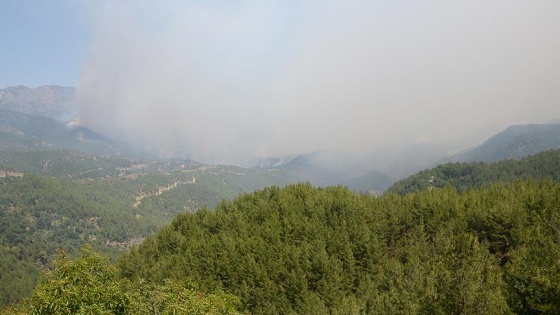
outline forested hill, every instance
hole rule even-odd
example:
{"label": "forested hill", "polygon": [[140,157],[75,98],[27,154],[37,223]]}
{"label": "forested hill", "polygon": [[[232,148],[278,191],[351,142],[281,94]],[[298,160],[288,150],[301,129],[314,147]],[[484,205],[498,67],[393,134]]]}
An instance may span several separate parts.
{"label": "forested hill", "polygon": [[86,153],[102,155],[117,156],[125,155],[131,157],[149,158],[152,159],[155,155],[142,148],[112,140],[83,127],[73,126],[50,117],[36,116],[19,112],[4,110],[0,108],[0,153],[39,151],[61,149],[70,149]]}
{"label": "forested hill", "polygon": [[244,308],[254,314],[560,314],[560,186],[550,180],[539,183],[520,181],[507,186],[497,185],[460,194],[450,187],[405,195],[387,194],[378,198],[353,193],[343,187],[315,188],[307,184],[292,185],[282,189],[273,187],[241,196],[232,202],[223,202],[213,211],[206,210],[191,214],[181,214],[168,226],[126,254],[119,264],[122,275],[132,280],[139,279],[160,283],[169,278],[181,281],[191,279],[200,285],[201,290],[211,292],[222,289],[239,297]]}
{"label": "forested hill", "polygon": [[[103,254],[115,257],[131,245],[154,233],[167,224],[180,212],[195,211],[200,207],[214,207],[224,199],[232,199],[241,193],[258,189],[280,182],[271,171],[259,171],[230,166],[214,166],[179,160],[143,164],[134,160],[92,156],[71,151],[46,152],[6,155],[11,161],[15,159],[30,170],[40,169],[43,174],[51,176],[57,175],[65,178],[44,177],[0,166],[0,308],[16,301],[29,294],[36,283],[40,269],[49,266],[57,251],[62,248],[71,255],[75,254],[83,244],[88,243]],[[32,161],[42,161],[37,166]],[[92,171],[83,171],[93,167]]]}
{"label": "forested hill", "polygon": [[0,178],[0,265],[2,269],[0,275],[0,307],[16,302],[24,296],[28,295],[36,284],[40,269],[46,267],[59,249],[64,248],[68,254],[76,254],[84,243],[88,242],[107,255],[114,251],[134,238],[155,230],[156,226],[142,218],[135,218],[132,207],[133,197],[128,195],[126,191],[109,184],[104,188],[93,184],[79,183],[66,180],[59,180],[12,172],[11,176],[4,174]]}
{"label": "forested hill", "polygon": [[459,191],[463,191],[472,188],[488,186],[495,182],[507,183],[523,179],[540,179],[549,177],[556,181],[560,181],[560,150],[552,150],[550,151],[542,152],[520,160],[505,160],[492,163],[479,162],[463,163],[450,163],[442,164],[434,168],[418,172],[418,173],[396,183],[388,189],[388,191],[403,194],[435,188],[439,188],[450,185]]}
{"label": "forested hill", "polygon": [[481,145],[473,149],[458,155],[451,157],[449,160],[467,162],[480,162],[478,161],[490,162],[508,159],[519,159],[544,151],[560,148],[560,123],[554,124],[541,124],[513,125],[491,137]]}

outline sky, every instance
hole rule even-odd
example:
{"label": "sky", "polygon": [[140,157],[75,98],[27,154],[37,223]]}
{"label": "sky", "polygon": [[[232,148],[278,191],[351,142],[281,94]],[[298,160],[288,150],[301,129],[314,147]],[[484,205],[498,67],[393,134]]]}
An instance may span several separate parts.
{"label": "sky", "polygon": [[79,84],[81,68],[88,54],[89,44],[92,37],[92,30],[88,17],[88,11],[76,1],[62,0],[2,0],[0,15],[0,88],[11,86],[24,85],[34,88],[43,85],[77,86]]}
{"label": "sky", "polygon": [[0,87],[22,84],[33,87],[45,84],[69,85],[78,88],[79,122],[105,135],[135,140],[157,150],[164,156],[183,156],[206,162],[237,163],[259,156],[277,156],[326,149],[371,153],[396,149],[407,145],[432,144],[456,150],[475,145],[512,124],[541,123],[560,119],[560,18],[560,0],[385,1],[321,1],[309,0],[259,1],[229,0],[192,1],[102,0],[54,1],[6,0],[0,18],[0,69]]}

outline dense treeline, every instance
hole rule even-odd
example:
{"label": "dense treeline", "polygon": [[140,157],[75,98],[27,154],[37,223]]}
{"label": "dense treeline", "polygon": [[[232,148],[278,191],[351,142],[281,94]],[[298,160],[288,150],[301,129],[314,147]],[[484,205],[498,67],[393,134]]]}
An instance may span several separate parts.
{"label": "dense treeline", "polygon": [[65,248],[68,253],[76,254],[85,242],[89,242],[106,255],[117,257],[116,247],[108,246],[109,242],[123,242],[135,236],[146,234],[155,228],[138,220],[133,220],[134,216],[129,209],[132,201],[131,197],[127,198],[126,192],[105,190],[71,181],[46,178],[27,174],[22,177],[10,177],[0,178],[0,255],[2,272],[0,276],[0,307],[17,301],[22,297],[28,295],[36,284],[40,269],[47,267],[59,248]]}
{"label": "dense treeline", "polygon": [[[24,296],[28,295],[36,284],[40,269],[47,268],[59,248],[64,248],[71,256],[77,253],[84,243],[90,243],[97,251],[114,258],[133,243],[141,241],[143,237],[154,233],[167,224],[179,213],[196,211],[201,206],[215,207],[222,199],[232,199],[240,193],[270,185],[276,181],[273,174],[225,166],[206,167],[202,165],[183,161],[168,161],[148,164],[141,171],[126,170],[121,177],[73,180],[66,178],[51,178],[0,167],[0,307],[19,301]],[[39,156],[40,160],[58,157],[57,161],[64,161],[68,158],[80,165],[92,162],[95,157],[67,151],[54,151],[43,155],[30,155],[28,162]],[[78,169],[81,173],[84,166]]]}
{"label": "dense treeline", "polygon": [[360,313],[399,314],[559,314],[560,307],[560,187],[551,180],[540,182],[517,182],[508,186],[496,185],[487,188],[458,193],[452,187],[403,195],[388,194],[379,198],[356,194],[340,187],[320,189],[304,184],[292,185],[282,189],[273,187],[239,197],[233,202],[223,202],[213,211],[204,210],[193,214],[181,214],[168,226],[125,255],[119,264],[121,274],[130,279],[144,279],[152,283],[162,283],[163,279],[192,280],[204,291],[222,290],[240,297],[244,308],[255,314],[356,314]]}
{"label": "dense treeline", "polygon": [[481,145],[471,150],[470,150],[454,157],[461,161],[495,161],[511,159],[520,159],[544,151],[560,148],[560,123],[542,124],[512,125],[505,130],[491,137]]}
{"label": "dense treeline", "polygon": [[36,284],[39,271],[38,267],[31,262],[19,258],[18,251],[7,248],[3,246],[0,246],[0,308],[18,301],[23,297],[29,295],[32,291]]}
{"label": "dense treeline", "polygon": [[46,264],[47,257],[63,247],[72,252],[81,248],[84,240],[100,244],[109,241],[124,241],[131,237],[145,233],[154,228],[139,220],[131,221],[134,216],[131,210],[133,198],[126,191],[118,190],[112,190],[110,186],[105,187],[72,181],[47,178],[28,174],[22,177],[8,177],[0,179],[0,239],[4,245],[13,249],[17,248],[21,257],[29,257],[31,261],[39,261]]}
{"label": "dense treeline", "polygon": [[40,315],[53,314],[62,315],[85,314],[129,314],[133,315],[170,314],[240,314],[237,310],[239,303],[237,298],[231,295],[222,293],[206,294],[197,290],[195,285],[190,283],[168,280],[159,285],[152,285],[142,281],[132,282],[118,277],[117,269],[108,263],[106,258],[92,251],[87,245],[82,249],[80,257],[70,261],[64,251],[60,251],[52,270],[43,274],[41,281],[30,297],[24,300],[20,304],[11,306],[4,309],[3,314]]}
{"label": "dense treeline", "polygon": [[33,173],[39,175],[73,178],[81,178],[88,179],[110,177],[117,175],[117,170],[127,168],[142,161],[126,158],[94,155],[65,149],[63,150],[23,151],[0,151],[0,163],[5,167],[26,173]]}
{"label": "dense treeline", "polygon": [[552,150],[550,151],[542,152],[520,160],[507,160],[491,163],[480,162],[476,163],[450,163],[442,164],[434,168],[422,171],[394,184],[388,191],[403,194],[415,191],[420,191],[433,188],[440,188],[449,185],[453,187],[459,191],[463,191],[471,188],[486,187],[494,183],[509,183],[517,180],[551,178],[556,182],[560,181],[560,150]]}
{"label": "dense treeline", "polygon": [[[0,308],[28,296],[36,285],[40,269],[53,268],[50,263],[58,249],[62,248],[73,257],[86,242],[106,256],[114,257],[138,237],[152,234],[180,213],[171,224],[127,254],[119,262],[118,277],[110,265],[103,286],[113,286],[116,291],[106,299],[123,299],[128,311],[116,312],[112,303],[90,306],[97,311],[134,314],[139,308],[160,303],[161,313],[187,307],[172,301],[186,301],[205,292],[215,292],[204,305],[213,307],[212,298],[229,311],[237,298],[221,294],[222,290],[239,298],[242,308],[256,314],[292,313],[321,314],[384,313],[457,314],[481,313],[560,314],[560,191],[560,150],[542,153],[522,160],[493,163],[459,163],[443,165],[413,176],[403,190],[392,189],[405,195],[389,193],[379,198],[353,193],[341,187],[318,189],[306,184],[291,185],[283,189],[272,187],[240,196],[234,201],[219,201],[281,180],[281,174],[224,166],[186,165],[184,161],[150,164],[141,173],[129,171],[113,178],[72,180],[3,173],[0,184]],[[51,299],[49,303],[68,303],[60,296],[50,295],[70,274],[59,273],[55,262],[55,271],[46,276],[33,293]],[[40,301],[33,297],[21,305],[21,313],[29,313]],[[100,262],[87,254],[77,262]],[[217,209],[190,213],[202,206],[213,207]],[[549,178],[541,182],[525,180],[529,178]],[[95,303],[76,299],[75,303]],[[152,299],[156,296],[164,298],[159,302]],[[69,261],[64,256],[57,261]]]}

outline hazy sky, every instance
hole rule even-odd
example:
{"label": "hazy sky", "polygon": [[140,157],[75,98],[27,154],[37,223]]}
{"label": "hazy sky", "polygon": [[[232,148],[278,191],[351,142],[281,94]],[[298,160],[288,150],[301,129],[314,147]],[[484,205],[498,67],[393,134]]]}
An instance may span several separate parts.
{"label": "hazy sky", "polygon": [[91,25],[86,8],[79,1],[65,0],[2,0],[0,4],[0,89],[8,86],[23,85],[34,87],[50,84],[69,86],[78,86],[81,67],[88,53],[91,37]]}
{"label": "hazy sky", "polygon": [[[465,1],[307,1],[142,1],[7,1],[16,14],[1,13],[9,30],[3,29],[2,62],[4,85],[23,84],[74,84],[79,88],[80,122],[105,134],[133,137],[167,154],[178,154],[210,162],[238,162],[253,157],[307,152],[319,149],[386,150],[412,143],[444,144],[456,149],[476,144],[511,124],[540,123],[560,118],[560,1],[473,0]],[[22,64],[19,70],[9,64]]]}

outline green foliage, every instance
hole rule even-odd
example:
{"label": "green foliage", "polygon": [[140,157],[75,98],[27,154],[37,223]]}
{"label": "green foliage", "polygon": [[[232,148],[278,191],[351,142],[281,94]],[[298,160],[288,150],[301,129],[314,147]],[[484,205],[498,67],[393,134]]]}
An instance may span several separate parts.
{"label": "green foliage", "polygon": [[151,285],[141,281],[132,285],[130,295],[133,300],[130,307],[129,314],[147,315],[154,314],[190,314],[194,315],[201,314],[238,314],[237,309],[240,304],[238,298],[224,293],[206,294],[196,290],[194,284],[183,284],[177,281],[166,279],[162,284],[156,285]]}
{"label": "green foliage", "polygon": [[516,245],[508,255],[512,263],[506,265],[504,277],[509,289],[509,300],[511,307],[519,313],[528,314],[560,314],[560,308],[560,188],[549,181],[545,181],[537,187],[528,187],[531,198],[525,200],[527,211],[526,220],[533,223],[517,233],[514,239]]}
{"label": "green foliage", "polygon": [[520,159],[543,151],[560,148],[560,124],[555,124],[545,124],[539,125],[535,124],[525,125],[514,125],[488,139],[486,142],[472,150],[457,156],[460,161],[485,161],[487,162],[510,159]]}
{"label": "green foliage", "polygon": [[518,161],[514,160],[507,160],[491,163],[449,163],[440,165],[432,169],[425,170],[396,183],[387,190],[390,192],[404,194],[412,192],[444,187],[449,185],[460,191],[464,191],[473,188],[487,187],[494,183],[510,183],[517,180],[552,178],[555,181],[560,181],[560,150],[552,150],[531,156]]}
{"label": "green foliage", "polygon": [[[180,160],[141,164],[111,159],[99,162],[116,175],[75,176],[81,180],[47,178],[30,174],[0,178],[0,307],[13,303],[30,294],[36,283],[39,268],[53,268],[41,281],[29,300],[6,312],[10,314],[49,313],[119,313],[123,314],[230,313],[240,308],[255,314],[480,314],[560,314],[560,189],[559,185],[560,151],[550,151],[519,161],[505,161],[493,164],[448,164],[419,174],[391,190],[402,194],[388,193],[378,198],[353,193],[342,187],[315,188],[308,184],[291,185],[283,189],[274,186],[227,201],[240,193],[284,181],[282,172],[249,170],[237,167],[203,165]],[[152,234],[174,218],[173,222],[131,250],[119,262],[117,271],[106,260],[86,247],[75,261],[61,254],[52,266],[53,252],[63,247],[71,258],[86,241],[104,254],[114,257],[135,238]],[[58,156],[59,166],[50,170],[62,173],[63,165],[76,165],[80,173],[97,161],[91,156],[66,154],[43,155],[40,160]],[[549,177],[541,183],[524,179]],[[71,164],[63,164],[68,155],[75,159]]]}
{"label": "green foliage", "polygon": [[[41,162],[41,166],[50,160],[47,174],[65,175],[62,178],[45,177],[27,173],[20,177],[17,170],[12,175],[0,178],[0,253],[10,253],[0,258],[3,269],[0,284],[0,292],[7,292],[0,297],[0,307],[13,303],[30,293],[38,278],[39,269],[49,265],[59,248],[63,248],[71,256],[76,255],[84,243],[90,243],[95,249],[112,258],[133,244],[154,233],[174,218],[178,213],[195,211],[204,206],[215,207],[222,199],[232,199],[241,192],[254,190],[278,182],[273,172],[249,170],[237,167],[223,166],[208,166],[189,161],[177,160],[143,163],[133,160],[91,156],[70,151],[52,151],[39,154],[15,155],[31,165]],[[104,174],[105,167],[109,167],[111,174],[118,170],[117,177],[94,176],[95,172],[86,172],[90,178],[80,172],[91,167],[91,162],[102,168],[97,174]],[[68,179],[63,170],[68,171],[76,180]]]}
{"label": "green foliage", "polygon": [[80,257],[74,260],[69,260],[67,256],[62,250],[54,263],[54,270],[44,273],[40,282],[31,297],[20,304],[5,310],[6,314],[54,314],[58,315],[69,314],[160,314],[237,314],[236,309],[239,303],[235,297],[223,293],[215,294],[205,294],[194,289],[192,285],[184,285],[176,281],[166,280],[160,285],[149,285],[142,281],[133,283],[125,279],[118,279],[116,268],[108,263],[108,259],[92,251],[89,246],[85,246],[82,250]]}
{"label": "green foliage", "polygon": [[118,175],[118,170],[130,168],[140,161],[128,158],[105,156],[100,156],[64,149],[62,150],[22,151],[0,151],[0,163],[6,167],[26,173],[32,173],[41,175],[80,179],[88,179],[112,177]]}
{"label": "green foliage", "polygon": [[24,296],[29,295],[37,283],[38,268],[33,263],[26,261],[22,261],[18,259],[18,253],[15,251],[4,247],[0,247],[0,308],[5,305],[16,303]]}
{"label": "green foliage", "polygon": [[[31,297],[15,308],[6,311],[10,314],[49,313],[57,314],[72,313],[170,314],[174,313],[213,314],[232,313],[241,308],[255,314],[526,314],[558,314],[560,306],[560,186],[551,180],[539,182],[518,181],[507,186],[499,185],[459,193],[450,187],[401,195],[390,193],[378,198],[353,193],[343,187],[315,188],[308,184],[291,185],[285,188],[271,187],[221,203],[212,211],[204,209],[196,213],[181,213],[171,224],[130,251],[119,261],[118,270],[108,264],[106,259],[86,248],[76,261],[61,254],[54,264],[54,269],[45,275]],[[18,251],[8,251],[13,259]]]}
{"label": "green foliage", "polygon": [[100,246],[111,240],[119,241],[141,233],[145,228],[133,220],[133,213],[121,211],[112,211],[112,209],[129,209],[133,199],[118,191],[107,191],[88,185],[70,181],[44,178],[27,174],[22,177],[12,177],[0,178],[0,239],[2,245],[11,248],[21,260],[38,263],[43,266],[50,260],[58,248],[64,248],[71,253],[76,253],[85,241],[92,241],[96,246]]}
{"label": "green foliage", "polygon": [[538,182],[517,182],[508,186],[495,185],[485,189],[471,190],[460,194],[450,187],[403,196],[391,194],[378,198],[355,194],[341,187],[314,188],[307,184],[290,185],[284,189],[272,187],[250,194],[241,195],[233,202],[223,202],[215,210],[181,214],[168,226],[136,248],[132,249],[119,263],[121,274],[130,279],[141,278],[157,282],[169,278],[178,280],[193,279],[204,291],[224,290],[240,297],[244,307],[255,314],[321,313],[342,314],[364,313],[381,314],[477,314],[481,313],[500,314],[518,313],[557,314],[560,303],[559,257],[560,249],[560,187],[551,181]]}
{"label": "green foliage", "polygon": [[0,109],[0,126],[2,127],[0,131],[0,155],[7,152],[20,151],[37,151],[70,148],[74,150],[85,152],[90,152],[103,155],[117,155],[123,148],[116,147],[114,142],[104,138],[84,128],[70,129],[63,122],[47,117],[40,117],[12,111]]}
{"label": "green foliage", "polygon": [[54,270],[43,275],[38,287],[30,298],[30,314],[125,314],[129,302],[116,278],[116,269],[108,264],[107,259],[93,252],[87,246],[82,249],[81,256],[75,260],[69,260],[64,252],[60,252],[54,263]]}

